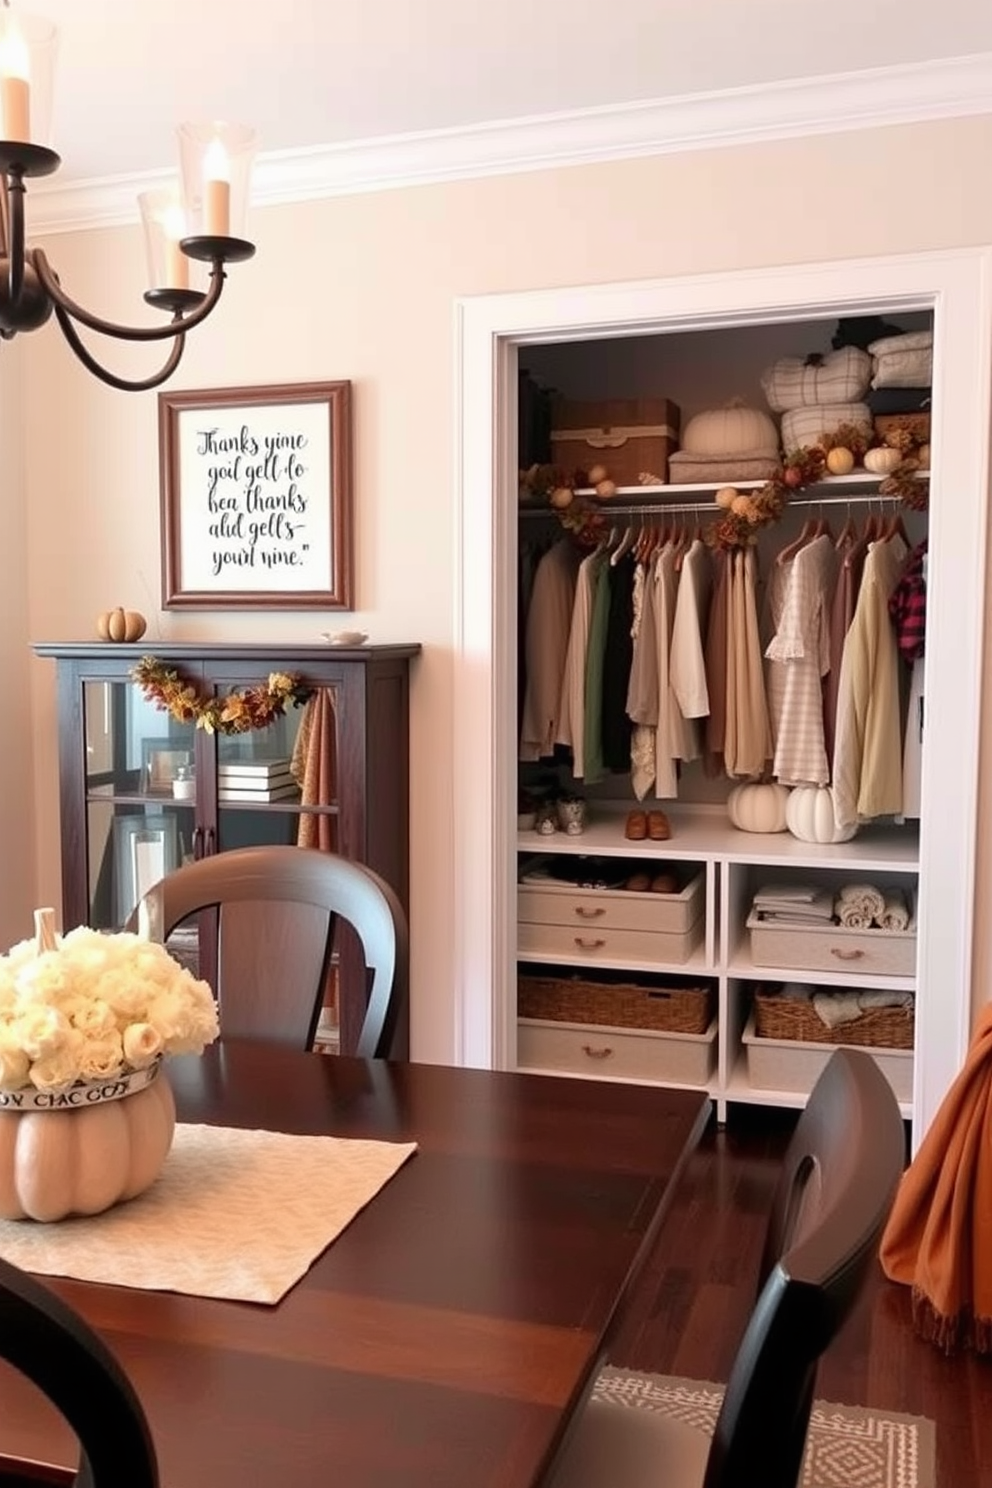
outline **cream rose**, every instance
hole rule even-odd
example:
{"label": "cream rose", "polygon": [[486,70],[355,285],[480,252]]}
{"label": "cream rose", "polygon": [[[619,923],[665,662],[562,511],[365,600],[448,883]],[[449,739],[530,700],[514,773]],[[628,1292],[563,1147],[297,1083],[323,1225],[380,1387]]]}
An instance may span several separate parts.
{"label": "cream rose", "polygon": [[146,1068],[163,1051],[163,1040],[161,1034],[149,1023],[134,1023],[125,1028],[123,1035],[123,1053],[127,1063],[136,1069]]}

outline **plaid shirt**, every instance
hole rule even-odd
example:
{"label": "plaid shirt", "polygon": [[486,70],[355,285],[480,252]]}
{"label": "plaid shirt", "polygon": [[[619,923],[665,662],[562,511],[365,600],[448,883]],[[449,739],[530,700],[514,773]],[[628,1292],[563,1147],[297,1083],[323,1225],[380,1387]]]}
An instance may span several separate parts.
{"label": "plaid shirt", "polygon": [[899,580],[888,602],[889,613],[895,627],[899,652],[909,664],[924,654],[926,606],[926,587],[923,570],[923,562],[928,543],[924,540],[914,548],[908,557]]}

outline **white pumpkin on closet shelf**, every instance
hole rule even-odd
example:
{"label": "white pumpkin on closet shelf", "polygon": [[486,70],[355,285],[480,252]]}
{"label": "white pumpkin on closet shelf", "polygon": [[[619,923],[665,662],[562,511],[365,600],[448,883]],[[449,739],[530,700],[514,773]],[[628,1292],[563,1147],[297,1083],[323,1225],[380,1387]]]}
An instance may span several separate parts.
{"label": "white pumpkin on closet shelf", "polygon": [[885,446],[879,446],[866,450],[864,457],[864,467],[869,473],[883,475],[891,473],[903,461],[903,456],[898,450]]}
{"label": "white pumpkin on closet shelf", "polygon": [[770,416],[761,410],[749,407],[740,399],[734,399],[722,408],[701,412],[690,419],[683,432],[681,443],[683,452],[714,458],[727,455],[757,452],[776,454],[779,442],[778,431]]}
{"label": "white pumpkin on closet shelf", "polygon": [[856,825],[839,829],[836,823],[833,790],[828,786],[802,785],[791,789],[786,807],[786,822],[788,830],[801,841],[818,844],[845,843],[853,838],[857,829]]}
{"label": "white pumpkin on closet shelf", "polygon": [[777,833],[787,830],[786,812],[789,793],[787,788],[775,782],[747,782],[735,786],[730,793],[727,804],[729,817],[733,825],[740,830],[753,833]]}

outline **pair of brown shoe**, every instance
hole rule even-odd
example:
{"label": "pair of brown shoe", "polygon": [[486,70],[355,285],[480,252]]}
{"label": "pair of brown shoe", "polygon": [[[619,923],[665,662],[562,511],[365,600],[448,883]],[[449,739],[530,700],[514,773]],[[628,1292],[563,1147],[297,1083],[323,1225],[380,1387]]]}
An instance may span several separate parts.
{"label": "pair of brown shoe", "polygon": [[664,841],[671,837],[670,823],[665,813],[659,810],[644,811],[635,809],[629,813],[626,821],[625,836],[628,840],[643,840]]}
{"label": "pair of brown shoe", "polygon": [[638,873],[631,876],[626,882],[624,886],[627,891],[636,892],[649,892],[670,894],[679,892],[677,877],[670,873],[660,873],[653,876],[647,873]]}

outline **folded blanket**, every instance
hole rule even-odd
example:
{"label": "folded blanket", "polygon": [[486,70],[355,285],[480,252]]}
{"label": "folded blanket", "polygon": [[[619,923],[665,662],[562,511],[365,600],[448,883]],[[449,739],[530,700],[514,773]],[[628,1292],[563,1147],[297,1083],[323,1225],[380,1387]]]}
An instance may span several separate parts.
{"label": "folded blanket", "polygon": [[982,1354],[992,1354],[992,1141],[992,1003],[987,1003],[982,1011],[962,1070],[951,1086],[902,1181],[881,1243],[881,1263],[889,1279],[912,1287],[914,1322],[918,1333],[947,1352],[969,1347]]}
{"label": "folded blanket", "polygon": [[904,893],[900,888],[890,888],[885,891],[885,899],[883,911],[877,918],[877,923],[880,927],[890,930],[905,930],[909,927],[910,917],[910,909]]}
{"label": "folded blanket", "polygon": [[843,992],[837,993],[817,992],[812,999],[813,1009],[825,1026],[832,1029],[860,1018],[862,1013],[857,992]]}
{"label": "folded blanket", "polygon": [[731,454],[718,457],[707,458],[675,451],[669,458],[669,481],[673,484],[683,484],[766,480],[778,473],[781,467],[781,459],[776,450],[742,455]]}

